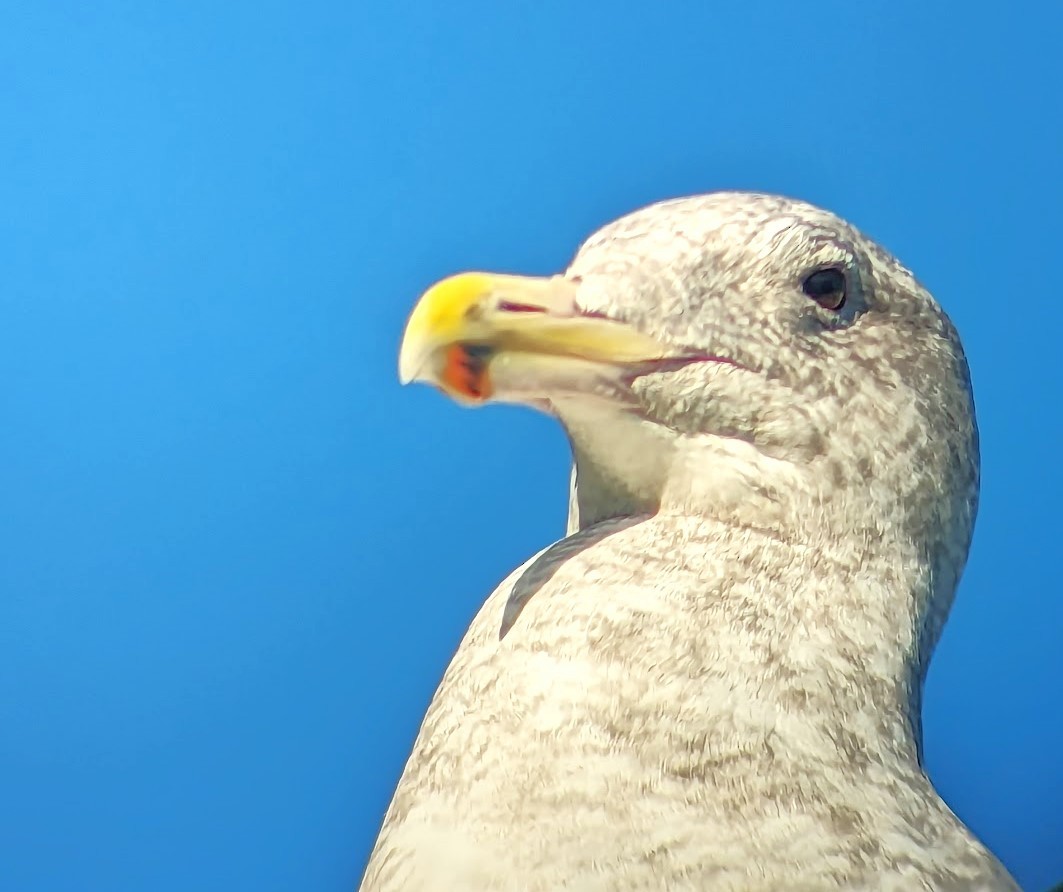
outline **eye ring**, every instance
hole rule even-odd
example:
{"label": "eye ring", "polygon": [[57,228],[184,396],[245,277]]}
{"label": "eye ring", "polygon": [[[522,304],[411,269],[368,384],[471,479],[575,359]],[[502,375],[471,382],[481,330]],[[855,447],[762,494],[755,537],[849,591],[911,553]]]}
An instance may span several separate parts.
{"label": "eye ring", "polygon": [[832,311],[839,311],[843,306],[847,296],[847,278],[844,270],[836,267],[825,267],[809,273],[803,281],[801,287],[804,294],[817,302],[820,306]]}

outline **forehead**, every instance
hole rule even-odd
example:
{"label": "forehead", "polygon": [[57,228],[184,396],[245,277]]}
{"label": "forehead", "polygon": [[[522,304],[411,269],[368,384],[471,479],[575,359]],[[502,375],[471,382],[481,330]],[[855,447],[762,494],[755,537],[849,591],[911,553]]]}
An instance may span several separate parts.
{"label": "forehead", "polygon": [[664,202],[633,212],[600,229],[583,244],[573,265],[588,268],[639,263],[672,268],[712,266],[753,277],[773,276],[781,271],[824,263],[845,261],[857,254],[864,242],[856,231],[841,219],[814,206],[780,197],[747,193],[718,193]]}
{"label": "forehead", "polygon": [[654,303],[666,312],[687,308],[700,293],[756,293],[762,306],[776,296],[785,303],[798,293],[804,277],[817,268],[836,265],[851,271],[852,314],[863,308],[940,325],[940,309],[905,267],[890,254],[836,215],[807,203],[773,195],[721,192],[657,203],[620,218],[594,233],[580,248],[567,273],[584,279],[583,301],[600,309],[611,307],[633,317],[642,304]]}

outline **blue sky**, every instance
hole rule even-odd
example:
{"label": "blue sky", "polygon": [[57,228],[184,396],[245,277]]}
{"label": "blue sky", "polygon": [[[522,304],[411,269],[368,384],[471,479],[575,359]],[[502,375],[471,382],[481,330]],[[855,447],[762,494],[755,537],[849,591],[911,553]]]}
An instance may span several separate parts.
{"label": "blue sky", "polygon": [[1049,2],[1006,5],[891,2],[585,4],[246,2],[4,3],[0,33],[0,648],[0,888],[14,890],[349,890],[357,880],[427,702],[465,626],[487,593],[513,567],[564,530],[567,446],[551,421],[514,408],[463,411],[426,388],[399,389],[395,373],[398,337],[416,295],[438,277],[469,267],[544,274],[564,266],[582,237],[619,214],[660,198],[730,187],[785,192],[832,208],[890,247],[929,285],[960,327],[973,371],[983,443],[983,501],[968,572],[929,678],[925,721],[928,769],[945,797],[1031,890],[1063,878],[1063,596],[1059,581],[1061,478],[1059,244],[1063,12]]}

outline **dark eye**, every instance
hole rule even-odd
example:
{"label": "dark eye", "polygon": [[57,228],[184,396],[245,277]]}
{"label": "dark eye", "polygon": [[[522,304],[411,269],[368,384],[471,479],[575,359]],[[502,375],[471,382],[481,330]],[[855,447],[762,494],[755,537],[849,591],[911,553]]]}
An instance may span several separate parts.
{"label": "dark eye", "polygon": [[823,307],[830,310],[839,310],[845,302],[847,283],[844,271],[836,268],[825,268],[810,273],[801,284],[803,292]]}

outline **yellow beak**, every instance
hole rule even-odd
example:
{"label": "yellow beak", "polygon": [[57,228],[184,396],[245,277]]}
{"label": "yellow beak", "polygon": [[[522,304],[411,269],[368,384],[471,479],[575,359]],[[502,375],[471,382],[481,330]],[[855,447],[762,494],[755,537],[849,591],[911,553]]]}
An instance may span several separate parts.
{"label": "yellow beak", "polygon": [[433,384],[461,403],[478,404],[494,397],[519,401],[550,396],[551,387],[565,390],[590,369],[619,367],[675,355],[674,350],[621,322],[581,313],[575,301],[577,284],[561,276],[535,278],[473,272],[452,276],[431,287],[418,301],[407,324],[400,349],[398,375],[403,384],[418,380]]}

